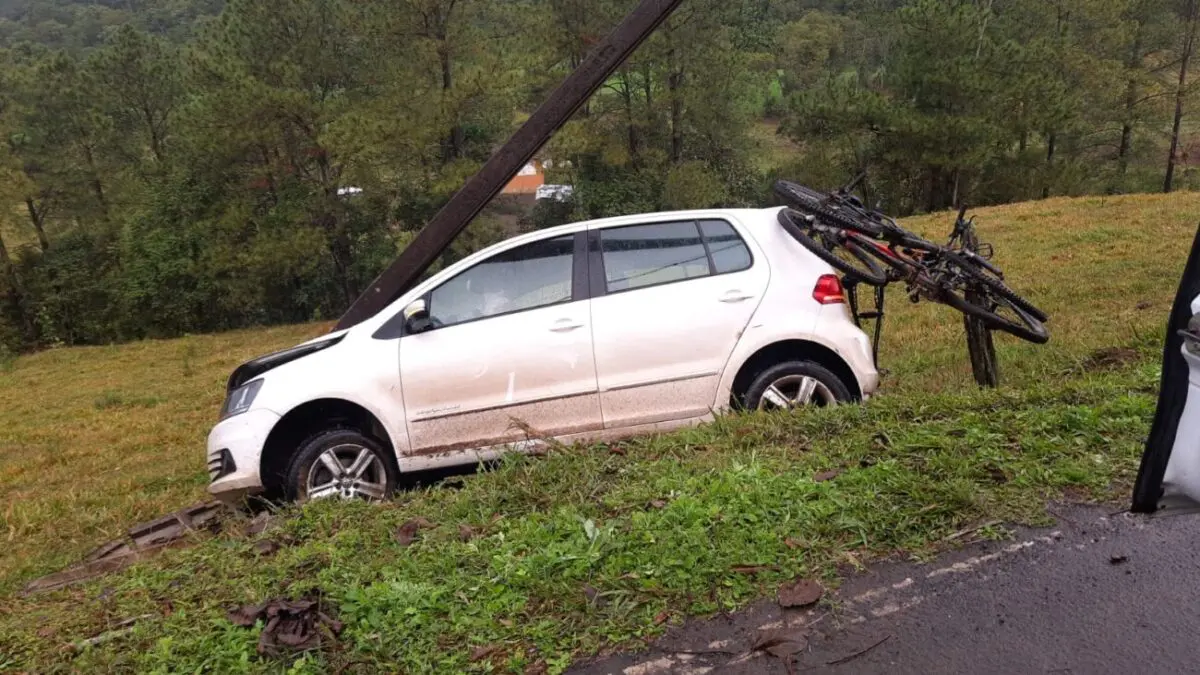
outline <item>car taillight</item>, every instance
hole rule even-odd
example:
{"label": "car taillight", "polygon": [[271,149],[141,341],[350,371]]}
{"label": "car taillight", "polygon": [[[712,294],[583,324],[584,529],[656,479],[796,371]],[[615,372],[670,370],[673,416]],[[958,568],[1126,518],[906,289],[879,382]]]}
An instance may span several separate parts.
{"label": "car taillight", "polygon": [[843,287],[838,276],[831,274],[821,276],[818,280],[813,292],[813,298],[822,305],[837,304],[845,303],[845,297]]}

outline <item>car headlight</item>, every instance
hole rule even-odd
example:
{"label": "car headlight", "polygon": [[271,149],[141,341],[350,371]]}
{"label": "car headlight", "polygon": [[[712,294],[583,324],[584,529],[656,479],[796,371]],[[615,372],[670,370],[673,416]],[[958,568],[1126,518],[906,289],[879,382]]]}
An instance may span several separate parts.
{"label": "car headlight", "polygon": [[259,379],[248,383],[230,393],[227,397],[221,411],[221,420],[246,412],[252,404],[263,384],[263,380]]}

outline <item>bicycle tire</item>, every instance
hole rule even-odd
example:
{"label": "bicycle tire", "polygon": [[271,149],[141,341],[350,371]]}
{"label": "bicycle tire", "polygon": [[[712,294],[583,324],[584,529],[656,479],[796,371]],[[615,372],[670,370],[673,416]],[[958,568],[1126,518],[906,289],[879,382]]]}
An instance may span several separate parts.
{"label": "bicycle tire", "polygon": [[975,280],[991,289],[995,293],[1007,299],[1041,322],[1049,321],[1049,316],[1009,287],[1001,280],[986,270],[982,269],[971,261],[958,253],[946,252],[943,257],[952,262]]}
{"label": "bicycle tire", "polygon": [[[983,320],[991,329],[1006,332],[1019,338],[1037,344],[1044,344],[1049,341],[1049,334],[1043,322],[1024,311],[1004,296],[994,296],[989,293],[990,288],[981,287],[977,289],[980,299],[976,301],[969,301],[962,295],[951,289],[943,289],[942,302],[968,315]],[[1013,321],[997,313],[995,308],[984,307],[980,302],[992,301],[997,308],[1005,305],[1015,311],[1021,322]]]}
{"label": "bicycle tire", "polygon": [[846,240],[833,244],[844,249],[856,260],[861,263],[862,267],[855,266],[849,261],[838,256],[814,237],[809,235],[804,226],[796,222],[795,218],[786,210],[780,212],[779,221],[786,232],[807,249],[840,272],[850,281],[859,282],[872,286],[885,286],[889,280],[887,275],[869,255],[859,246],[853,242]]}
{"label": "bicycle tire", "polygon": [[[992,332],[986,323],[977,317],[964,313],[963,320],[968,351],[972,365],[973,376],[978,386],[986,388],[994,388],[999,386],[999,370]],[[968,292],[965,297],[969,301],[975,302],[974,293]]]}
{"label": "bicycle tire", "polygon": [[831,196],[791,181],[777,180],[774,186],[774,192],[793,208],[807,212],[837,226],[858,231],[873,237],[883,236],[884,228],[880,225],[870,221],[866,216],[861,214],[856,218],[829,205]]}

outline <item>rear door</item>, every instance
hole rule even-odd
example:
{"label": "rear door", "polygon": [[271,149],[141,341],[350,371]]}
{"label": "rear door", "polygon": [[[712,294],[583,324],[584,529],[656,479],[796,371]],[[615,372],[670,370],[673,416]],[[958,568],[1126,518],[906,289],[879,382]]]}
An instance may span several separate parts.
{"label": "rear door", "polygon": [[592,314],[597,373],[604,424],[611,429],[699,416],[709,413],[723,368],[765,293],[770,274],[765,259],[755,254],[732,220],[710,218],[603,228],[590,232]]}
{"label": "rear door", "polygon": [[1133,511],[1150,513],[1161,509],[1176,512],[1200,511],[1200,231],[1198,231],[1177,295],[1169,323],[1164,355],[1159,403],[1149,437],[1135,489]]}

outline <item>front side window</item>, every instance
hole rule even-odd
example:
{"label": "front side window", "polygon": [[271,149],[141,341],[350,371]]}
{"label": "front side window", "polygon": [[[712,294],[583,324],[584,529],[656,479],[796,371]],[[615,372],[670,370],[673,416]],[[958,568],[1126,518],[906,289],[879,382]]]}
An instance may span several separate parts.
{"label": "front side window", "polygon": [[623,227],[601,230],[600,237],[608,292],[617,292],[710,275],[709,258],[695,221],[679,222]]}
{"label": "front side window", "polygon": [[450,326],[471,321],[567,302],[573,298],[573,276],[574,234],[532,243],[500,253],[466,270],[431,292],[429,314],[435,326]]}

